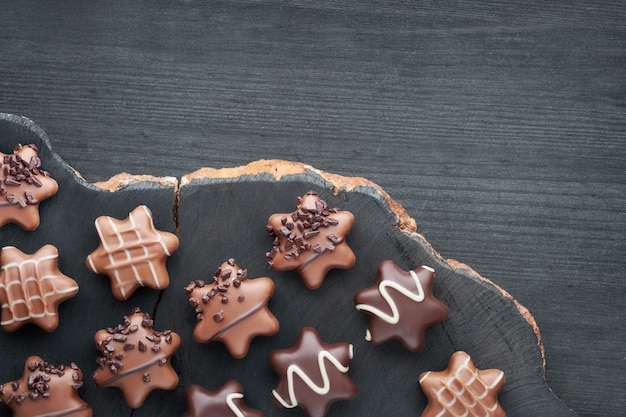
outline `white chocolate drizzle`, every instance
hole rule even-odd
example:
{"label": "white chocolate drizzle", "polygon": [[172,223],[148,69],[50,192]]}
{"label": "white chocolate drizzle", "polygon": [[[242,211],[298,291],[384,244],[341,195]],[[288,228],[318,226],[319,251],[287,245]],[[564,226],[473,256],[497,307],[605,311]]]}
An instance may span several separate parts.
{"label": "white chocolate drizzle", "polygon": [[[369,304],[357,304],[356,306],[357,310],[368,312],[391,324],[397,324],[400,319],[399,311],[397,305],[389,293],[388,288],[392,288],[411,300],[417,303],[424,301],[424,291],[417,275],[412,269],[410,273],[416,285],[416,291],[411,290],[395,282],[387,280],[382,280],[378,287],[382,297],[387,303],[391,310],[391,315]],[[371,334],[368,329],[366,336],[366,340],[371,340]],[[430,270],[430,268],[424,267]]]}
{"label": "white chocolate drizzle", "polygon": [[[53,288],[49,291],[45,291],[44,288],[44,282],[58,278],[56,275],[39,275],[40,264],[52,261],[56,262],[59,254],[55,254],[35,259],[28,259],[21,262],[15,262],[4,265],[1,268],[0,290],[4,292],[7,302],[0,306],[2,310],[7,309],[11,314],[10,319],[0,322],[0,325],[4,326],[19,322],[27,321],[36,318],[42,318],[48,316],[56,316],[57,312],[48,309],[48,298],[56,294],[61,294],[70,293],[78,291],[78,285],[73,285],[66,288],[58,288],[53,284],[45,286]],[[28,313],[23,316],[15,316],[15,305],[24,304],[27,308]],[[34,308],[32,302],[37,300],[42,304],[43,310],[41,313],[33,313]],[[18,286],[22,295],[15,298],[11,297],[12,293],[9,289],[14,286]],[[7,247],[3,249],[14,248],[12,247]],[[34,283],[34,285],[29,285],[29,283]],[[35,268],[33,272],[31,268]]]}
{"label": "white chocolate drizzle", "polygon": [[239,408],[234,402],[234,400],[238,399],[242,399],[244,397],[242,393],[232,393],[228,395],[227,394],[226,401],[227,405],[236,417],[246,417],[243,413]]}
{"label": "white chocolate drizzle", "polygon": [[[119,222],[107,215],[96,219],[95,226],[109,263],[102,272],[97,270],[91,254],[87,258],[91,270],[96,273],[107,273],[112,272],[123,298],[127,299],[126,282],[120,274],[120,269],[130,269],[132,273],[132,278],[142,287],[147,274],[138,270],[138,265],[146,265],[156,288],[161,290],[162,284],[154,264],[154,260],[159,257],[159,253],[150,254],[150,247],[159,245],[165,255],[172,256],[161,235],[154,226],[152,215],[146,206],[139,206],[145,213],[149,221],[150,228],[147,232],[147,236],[142,236],[142,230],[138,227],[132,212],[128,216],[129,225],[122,228],[118,227]],[[110,232],[104,232],[101,222],[107,221]],[[133,249],[143,252],[141,256],[130,254]],[[129,239],[125,239],[125,234],[133,236]],[[111,237],[112,241],[107,240]]]}
{"label": "white chocolate drizzle", "polygon": [[[324,360],[326,359],[342,373],[347,373],[349,370],[349,366],[343,366],[336,357],[326,350],[321,350],[317,356],[318,366],[322,379],[322,385],[317,385],[305,372],[302,368],[294,364],[289,365],[287,369],[287,379],[289,398],[289,403],[284,399],[274,390],[271,392],[277,401],[285,408],[295,408],[298,404],[298,400],[295,392],[294,383],[294,375],[299,376],[302,381],[315,393],[319,395],[325,395],[329,393],[331,386]],[[349,346],[349,356],[352,360],[353,352],[353,347],[351,343]]]}

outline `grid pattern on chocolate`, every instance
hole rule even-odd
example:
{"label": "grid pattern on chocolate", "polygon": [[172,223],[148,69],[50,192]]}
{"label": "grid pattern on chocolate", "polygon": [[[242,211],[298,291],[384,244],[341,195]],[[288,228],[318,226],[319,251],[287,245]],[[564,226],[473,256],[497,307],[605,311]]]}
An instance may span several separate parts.
{"label": "grid pattern on chocolate", "polygon": [[[469,416],[492,416],[499,406],[497,398],[492,392],[501,382],[504,377],[504,373],[500,372],[498,377],[488,384],[477,375],[477,371],[474,367],[468,355],[463,362],[450,377],[440,382],[443,385],[435,392],[437,401],[441,407],[441,411],[436,415],[437,417],[450,416],[454,417]],[[422,381],[428,378],[431,373],[426,373],[421,380]]]}
{"label": "grid pattern on chocolate", "polygon": [[[165,256],[171,256],[170,251],[159,233],[154,227],[151,214],[145,206],[141,206],[129,214],[127,220],[120,221],[107,216],[100,217],[95,222],[103,250],[89,255],[88,260],[92,270],[97,273],[104,273],[113,277],[123,297],[127,298],[127,287],[142,286],[149,282],[157,289],[165,288],[168,284],[163,281],[167,274],[163,262],[158,262]],[[104,268],[97,268],[94,261],[94,257],[105,258]],[[149,227],[140,227],[140,224],[147,224]]]}
{"label": "grid pattern on chocolate", "polygon": [[10,325],[15,323],[28,321],[32,319],[43,318],[57,315],[56,308],[51,308],[55,303],[53,299],[60,295],[69,294],[78,291],[78,285],[72,285],[60,287],[54,283],[57,278],[66,278],[65,276],[41,271],[56,271],[58,254],[54,253],[38,258],[31,258],[2,265],[0,272],[0,298],[2,313],[2,326]]}

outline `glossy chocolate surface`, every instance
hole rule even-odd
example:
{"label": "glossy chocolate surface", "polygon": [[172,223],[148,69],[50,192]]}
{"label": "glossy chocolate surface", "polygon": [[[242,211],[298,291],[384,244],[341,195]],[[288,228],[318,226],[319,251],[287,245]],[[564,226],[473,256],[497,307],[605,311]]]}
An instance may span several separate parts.
{"label": "glossy chocolate surface", "polygon": [[426,266],[410,271],[405,271],[400,268],[392,260],[385,260],[380,265],[378,271],[378,280],[375,286],[359,291],[354,297],[355,308],[368,314],[369,324],[366,334],[366,339],[377,345],[392,339],[399,339],[407,349],[415,352],[423,348],[426,329],[430,326],[444,320],[448,314],[448,309],[442,302],[435,298],[431,291],[435,275],[433,269]]}
{"label": "glossy chocolate surface", "polygon": [[91,417],[93,413],[92,408],[79,397],[78,390],[83,386],[83,374],[79,367],[73,363],[67,366],[63,365],[56,366],[45,361],[37,356],[31,356],[26,361],[23,375],[21,379],[0,385],[0,400],[13,411],[13,417]]}
{"label": "glossy chocolate surface", "polygon": [[234,380],[230,380],[217,391],[213,392],[207,390],[198,385],[192,385],[187,388],[186,393],[186,397],[188,405],[188,412],[182,417],[263,417],[263,413],[247,406],[244,402],[242,388],[239,382]]}
{"label": "glossy chocolate surface", "polygon": [[269,356],[270,365],[278,375],[280,379],[272,394],[277,404],[282,407],[287,408],[301,407],[309,417],[322,417],[326,415],[331,404],[336,401],[353,399],[357,394],[357,387],[347,374],[349,370],[349,363],[353,356],[353,346],[348,343],[325,344],[316,330],[310,327],[306,327],[301,330],[295,346],[289,349],[272,351]]}
{"label": "glossy chocolate surface", "polygon": [[127,300],[137,288],[144,286],[159,290],[167,288],[169,284],[169,276],[166,266],[166,259],[179,247],[179,239],[172,233],[159,231],[154,227],[152,214],[148,207],[141,205],[136,208],[123,220],[118,220],[108,216],[99,216],[94,223],[100,239],[100,246],[87,257],[87,267],[93,272],[107,275],[111,281],[111,286],[114,296],[119,300]]}
{"label": "glossy chocolate surface", "polygon": [[113,328],[109,328],[98,331],[95,336],[96,347],[101,355],[97,361],[98,367],[92,376],[97,387],[116,387],[122,390],[125,400],[130,407],[137,408],[141,406],[151,391],[155,389],[171,390],[177,386],[179,378],[176,372],[171,366],[170,359],[180,346],[180,338],[178,334],[169,330],[159,331],[153,330],[153,322],[149,315],[134,308],[133,314],[124,318],[124,323]]}
{"label": "glossy chocolate surface", "polygon": [[0,227],[8,223],[15,223],[28,231],[36,230],[40,223],[38,206],[42,201],[56,193],[59,185],[41,167],[36,145],[17,145],[11,154],[0,153]]}
{"label": "glossy chocolate surface", "polygon": [[428,399],[428,405],[420,417],[459,417],[466,416],[507,417],[497,400],[497,396],[505,381],[504,373],[497,369],[480,370],[475,367],[469,355],[462,351],[457,351],[451,357],[447,369],[440,372],[427,371],[420,375],[419,382]]}
{"label": "glossy chocolate surface", "polygon": [[270,336],[276,334],[279,329],[279,323],[275,316],[269,311],[267,304],[274,291],[274,282],[269,278],[264,277],[252,279],[248,278],[247,270],[239,268],[235,263],[234,259],[230,259],[219,267],[209,282],[199,281],[193,281],[185,289],[189,297],[189,303],[196,314],[197,322],[193,335],[195,340],[201,343],[206,343],[217,341],[224,343],[233,357],[242,359],[247,353],[253,337],[261,335]]}
{"label": "glossy chocolate surface", "polygon": [[58,307],[60,303],[75,296],[79,290],[78,284],[71,278],[61,273],[58,267],[58,249],[51,245],[46,245],[31,255],[26,254],[14,247],[3,247],[0,253],[0,292],[1,324],[4,331],[13,332],[27,323],[33,323],[48,332],[54,331],[59,323]]}
{"label": "glossy chocolate surface", "polygon": [[351,268],[357,259],[345,240],[354,222],[354,216],[348,211],[343,211],[337,208],[328,208],[326,202],[320,198],[316,192],[310,190],[302,197],[297,199],[297,208],[294,212],[273,214],[269,219],[266,228],[269,234],[275,239],[273,247],[266,255],[271,268],[279,271],[296,270],[301,276],[307,288],[314,290],[321,286],[328,271],[334,268],[345,269]]}

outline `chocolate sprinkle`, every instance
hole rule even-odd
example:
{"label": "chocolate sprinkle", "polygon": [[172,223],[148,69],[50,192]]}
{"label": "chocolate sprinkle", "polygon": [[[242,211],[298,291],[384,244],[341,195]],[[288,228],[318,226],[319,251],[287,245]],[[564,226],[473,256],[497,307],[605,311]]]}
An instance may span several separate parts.
{"label": "chocolate sprinkle", "polygon": [[216,322],[220,322],[221,321],[224,319],[224,313],[221,309],[218,313],[214,314],[213,318]]}
{"label": "chocolate sprinkle", "polygon": [[[334,246],[342,242],[341,239],[332,234],[328,234],[328,239],[332,242],[332,246],[328,246],[322,247],[318,245],[312,247],[306,240],[313,238],[320,233],[320,229],[338,225],[339,221],[335,218],[329,217],[332,213],[337,213],[340,209],[335,208],[329,209],[326,202],[321,199],[315,202],[315,210],[309,210],[305,207],[301,207],[302,201],[302,197],[297,197],[296,202],[297,206],[297,210],[291,213],[291,217],[295,223],[290,223],[285,215],[281,220],[281,226],[277,231],[269,224],[265,227],[267,232],[275,238],[272,249],[266,253],[266,257],[270,266],[271,266],[276,255],[285,251],[284,258],[288,260],[291,259],[298,259],[302,253],[311,251],[312,250],[319,254],[334,250]],[[281,248],[280,234],[288,239],[284,242],[284,248]],[[317,192],[310,190],[305,195],[317,195]]]}
{"label": "chocolate sprinkle", "polygon": [[[5,178],[3,184],[9,187],[19,187],[24,183],[29,184],[33,184],[37,187],[42,187],[44,183],[36,176],[40,175],[47,176],[46,172],[40,169],[41,160],[37,157],[33,155],[28,162],[23,159],[17,154],[21,149],[21,145],[15,148],[13,155],[5,155],[1,162],[4,166],[3,173]],[[6,187],[0,187],[0,196],[4,196],[9,204],[16,204],[25,207],[28,205],[37,204],[38,202],[29,191],[25,192],[23,198],[16,199],[14,194],[8,194]],[[28,146],[36,150],[36,147],[30,145]]]}

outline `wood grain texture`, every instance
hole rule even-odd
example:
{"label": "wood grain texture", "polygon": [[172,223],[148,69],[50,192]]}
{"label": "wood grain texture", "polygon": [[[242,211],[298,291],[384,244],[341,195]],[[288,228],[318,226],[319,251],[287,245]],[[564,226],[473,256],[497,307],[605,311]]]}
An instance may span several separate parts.
{"label": "wood grain texture", "polygon": [[260,158],[298,160],[331,172],[365,177],[382,186],[416,218],[421,232],[444,256],[457,258],[504,287],[533,312],[541,328],[546,347],[548,384],[579,415],[622,415],[626,410],[622,389],[624,381],[624,270],[626,130],[626,11],[621,2],[421,2],[210,2],[119,2],[114,6],[65,2],[58,4],[25,1],[4,6],[0,15],[0,111],[30,116],[52,136],[55,150],[90,181],[101,181],[119,172],[179,176],[201,167],[239,166]]}

